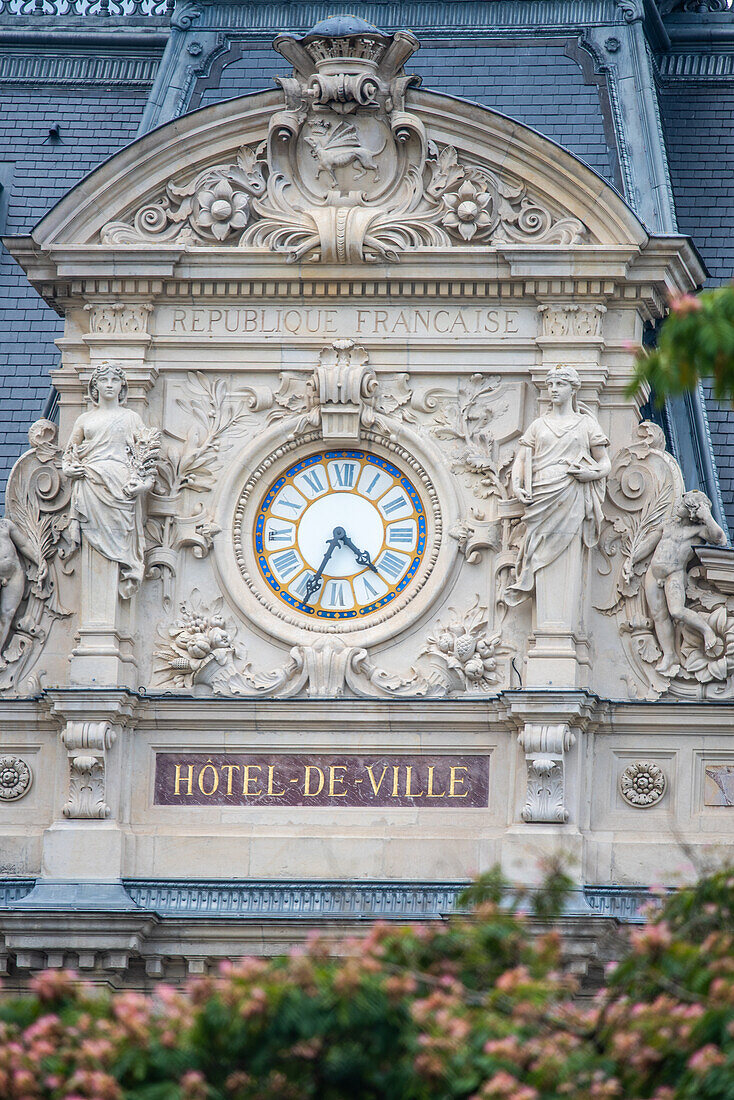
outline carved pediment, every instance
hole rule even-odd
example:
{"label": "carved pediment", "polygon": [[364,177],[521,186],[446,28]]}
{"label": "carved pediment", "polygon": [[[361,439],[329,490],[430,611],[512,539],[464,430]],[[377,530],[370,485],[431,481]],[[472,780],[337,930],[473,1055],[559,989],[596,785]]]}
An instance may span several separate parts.
{"label": "carved pediment", "polygon": [[255,146],[242,145],[227,161],[169,180],[159,194],[101,229],[100,240],[109,245],[167,242],[190,247],[199,245],[258,246],[285,253],[290,261],[306,259],[332,263],[398,260],[400,253],[414,247],[484,246],[502,243],[574,245],[583,242],[589,234],[579,218],[564,217],[530,193],[521,180],[471,160],[451,145],[430,140],[424,123],[406,101],[406,91],[420,79],[405,74],[403,66],[419,44],[407,31],[388,36],[358,21],[328,20],[301,39],[281,34],[273,45],[293,63],[293,77],[278,80],[283,92],[282,108],[271,115],[267,138]]}
{"label": "carved pediment", "polygon": [[419,44],[408,31],[387,35],[358,20],[326,20],[305,36],[280,35],[273,45],[293,66],[292,76],[276,79],[280,91],[251,96],[196,113],[136,142],[92,175],[75,205],[69,196],[33,233],[39,244],[82,244],[108,248],[166,245],[193,251],[208,248],[267,250],[289,259],[335,264],[391,261],[413,249],[454,249],[468,254],[490,248],[644,243],[644,229],[623,202],[591,171],[539,135],[484,108],[416,89],[421,81],[403,68]]}

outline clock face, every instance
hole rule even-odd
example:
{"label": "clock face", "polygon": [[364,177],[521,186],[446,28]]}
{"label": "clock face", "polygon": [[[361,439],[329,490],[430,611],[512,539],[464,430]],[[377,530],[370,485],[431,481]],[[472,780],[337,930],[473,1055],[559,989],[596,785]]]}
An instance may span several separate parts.
{"label": "clock face", "polygon": [[256,515],[253,540],[256,559],[263,580],[280,600],[306,617],[329,620],[365,619],[391,603],[415,579],[426,549],[426,514],[423,502],[412,481],[400,469],[382,457],[360,450],[319,451],[291,466],[269,488]]}

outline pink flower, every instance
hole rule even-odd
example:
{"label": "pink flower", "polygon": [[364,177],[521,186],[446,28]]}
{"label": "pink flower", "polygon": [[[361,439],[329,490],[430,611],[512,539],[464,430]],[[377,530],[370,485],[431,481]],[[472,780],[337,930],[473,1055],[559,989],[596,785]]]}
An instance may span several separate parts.
{"label": "pink flower", "polygon": [[75,984],[78,980],[78,975],[72,970],[46,970],[34,976],[29,983],[30,990],[42,1001],[51,1001],[71,994],[74,990]]}
{"label": "pink flower", "polygon": [[201,1072],[194,1070],[188,1070],[181,1078],[179,1082],[184,1100],[206,1100],[208,1091],[205,1079]]}
{"label": "pink flower", "polygon": [[693,295],[685,293],[679,295],[671,294],[669,298],[669,303],[671,311],[679,315],[683,315],[700,310],[701,306],[700,299]]}
{"label": "pink flower", "polygon": [[712,1044],[707,1044],[690,1057],[687,1064],[688,1068],[695,1073],[705,1074],[711,1069],[726,1063],[726,1057],[720,1049]]}

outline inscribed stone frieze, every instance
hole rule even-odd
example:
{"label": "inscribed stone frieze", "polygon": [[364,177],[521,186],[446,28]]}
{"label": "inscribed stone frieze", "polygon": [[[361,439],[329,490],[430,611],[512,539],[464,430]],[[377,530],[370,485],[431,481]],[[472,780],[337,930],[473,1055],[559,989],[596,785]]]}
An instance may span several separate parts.
{"label": "inscribed stone frieze", "polygon": [[489,756],[327,755],[273,755],[157,753],[154,802],[159,805],[213,805],[427,807],[488,807]]}
{"label": "inscribed stone frieze", "polygon": [[323,336],[347,334],[351,337],[399,338],[403,337],[464,339],[474,336],[483,339],[506,339],[514,335],[536,335],[539,323],[537,311],[532,308],[509,308],[478,306],[453,306],[360,308],[347,304],[337,306],[279,306],[251,307],[227,306],[197,307],[161,307],[155,320],[156,335],[198,335],[250,337],[256,339],[271,336]]}

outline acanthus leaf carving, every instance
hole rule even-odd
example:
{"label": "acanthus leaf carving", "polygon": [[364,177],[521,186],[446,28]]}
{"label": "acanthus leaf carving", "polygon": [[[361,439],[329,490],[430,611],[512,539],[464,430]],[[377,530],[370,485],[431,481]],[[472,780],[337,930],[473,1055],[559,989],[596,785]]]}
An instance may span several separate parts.
{"label": "acanthus leaf carving", "polygon": [[103,819],[109,817],[111,812],[106,800],[106,753],[117,739],[118,731],[108,719],[95,720],[68,720],[61,734],[61,740],[67,750],[69,758],[69,784],[67,801],[63,809],[64,816],[71,819]]}
{"label": "acanthus leaf carving", "polygon": [[519,745],[525,751],[527,772],[526,799],[521,815],[525,823],[546,823],[563,824],[569,820],[569,812],[566,806],[565,777],[566,755],[576,742],[576,735],[566,722],[548,723],[526,722],[519,736]]}
{"label": "acanthus leaf carving", "polygon": [[223,616],[223,601],[220,596],[208,607],[196,590],[188,603],[182,604],[178,618],[168,626],[159,628],[155,656],[155,673],[158,684],[163,687],[190,690],[197,688],[224,695],[252,695],[265,694],[269,697],[290,698],[304,692],[314,698],[342,697],[348,689],[355,696],[370,697],[421,696],[443,693],[441,687],[435,680],[428,680],[412,669],[407,677],[385,671],[371,662],[365,649],[348,645],[337,636],[322,636],[309,645],[293,646],[285,664],[268,672],[254,671],[236,637],[236,626]]}
{"label": "acanthus leaf carving", "polygon": [[273,406],[268,415],[268,423],[283,422],[288,431],[287,439],[291,440],[314,430],[319,430],[325,442],[359,443],[363,431],[373,430],[393,438],[400,421],[412,422],[416,419],[409,406],[412,394],[407,373],[378,376],[368,362],[368,352],[350,339],[339,339],[321,350],[318,364],[312,374],[290,372],[281,374],[279,388],[273,396]]}
{"label": "acanthus leaf carving", "polygon": [[122,218],[101,228],[102,244],[174,243],[185,248],[204,245],[251,246],[286,253],[290,262],[306,260],[332,264],[397,261],[406,250],[423,247],[576,244],[587,238],[587,228],[575,217],[563,216],[529,193],[522,181],[469,161],[452,144],[440,146],[428,138],[422,119],[405,104],[406,90],[419,79],[404,73],[403,66],[418,44],[406,31],[391,35],[366,30],[352,36],[279,36],[274,47],[294,64],[293,77],[276,79],[283,92],[284,104],[271,115],[267,139],[255,146],[243,145],[229,162],[212,164],[182,179],[169,180],[164,189]]}

